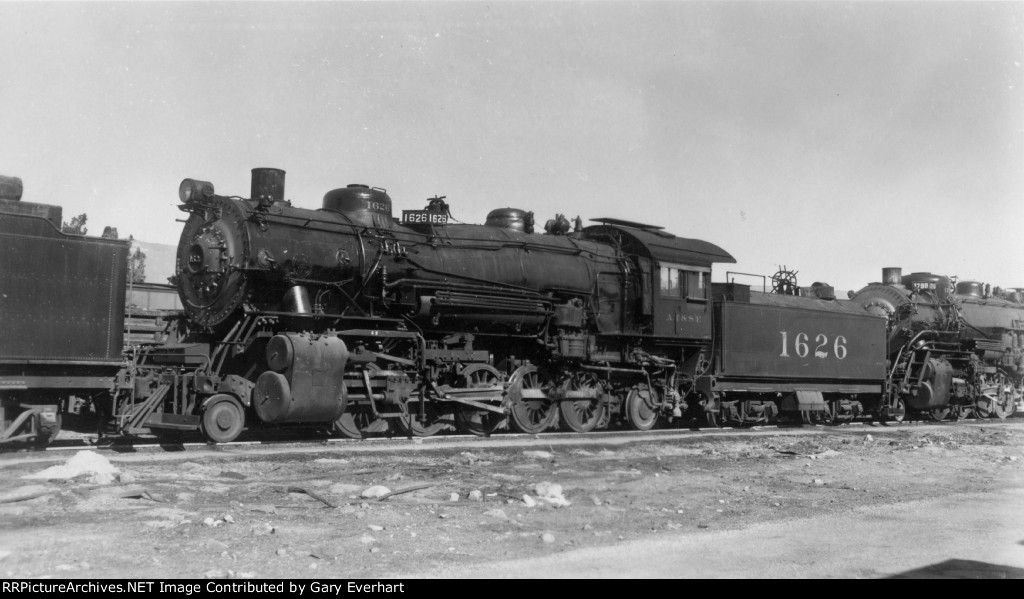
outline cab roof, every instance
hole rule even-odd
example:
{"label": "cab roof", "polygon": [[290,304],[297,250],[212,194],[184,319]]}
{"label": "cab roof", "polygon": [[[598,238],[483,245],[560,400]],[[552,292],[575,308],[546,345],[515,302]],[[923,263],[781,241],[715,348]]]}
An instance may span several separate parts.
{"label": "cab roof", "polygon": [[715,263],[737,263],[728,252],[716,245],[702,240],[682,238],[664,231],[662,227],[609,218],[591,219],[602,224],[584,228],[581,234],[584,238],[612,243],[619,246],[626,252],[652,258],[658,262],[667,262],[709,267]]}

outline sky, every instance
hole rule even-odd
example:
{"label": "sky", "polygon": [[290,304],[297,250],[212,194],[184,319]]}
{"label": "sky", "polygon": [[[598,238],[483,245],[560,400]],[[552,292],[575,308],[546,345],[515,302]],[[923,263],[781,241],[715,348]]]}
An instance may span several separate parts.
{"label": "sky", "polygon": [[176,189],[184,177],[213,181],[218,194],[249,196],[252,167],[275,167],[287,171],[285,196],[298,207],[319,208],[325,192],[354,182],[387,188],[396,210],[422,208],[433,195],[446,195],[455,219],[482,224],[491,209],[510,206],[536,212],[539,223],[553,217],[616,218],[657,225],[679,236],[709,240],[732,254],[738,263],[717,267],[714,280],[724,280],[726,270],[771,275],[781,264],[797,272],[801,285],[820,280],[850,290],[880,279],[883,266],[939,273],[1009,287],[1024,287],[1024,2],[609,2],[28,2],[0,2],[0,173],[24,179],[24,201],[63,205],[65,220],[85,211],[90,235],[107,225],[151,243],[176,244],[182,228]]}

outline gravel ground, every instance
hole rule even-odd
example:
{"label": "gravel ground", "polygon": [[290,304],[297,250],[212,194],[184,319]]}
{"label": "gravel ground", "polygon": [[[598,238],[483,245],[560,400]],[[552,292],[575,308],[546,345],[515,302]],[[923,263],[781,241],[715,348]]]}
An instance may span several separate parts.
{"label": "gravel ground", "polygon": [[[652,547],[699,535],[777,525],[791,543],[800,543],[802,530],[784,524],[806,518],[862,518],[857,514],[883,515],[902,506],[962,495],[1008,492],[1024,487],[1024,420],[931,425],[764,428],[718,432],[664,432],[655,436],[553,435],[544,437],[290,444],[285,446],[185,447],[175,451],[72,450],[0,454],[0,571],[6,577],[169,578],[389,578],[409,576],[468,576],[520,560],[590,550]],[[623,576],[613,560],[604,569],[580,571],[579,576]],[[722,563],[726,577],[743,576],[742,565]],[[395,491],[385,499],[363,496]],[[822,575],[810,568],[805,576]]]}

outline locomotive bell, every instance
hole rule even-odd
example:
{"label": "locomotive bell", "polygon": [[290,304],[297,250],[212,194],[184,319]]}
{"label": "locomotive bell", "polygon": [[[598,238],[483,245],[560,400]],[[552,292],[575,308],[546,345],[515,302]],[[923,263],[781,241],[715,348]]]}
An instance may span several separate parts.
{"label": "locomotive bell", "polygon": [[280,202],[284,200],[284,193],[285,171],[280,169],[272,168],[252,168],[251,187],[251,199],[259,202],[260,206],[268,207],[275,202]]}

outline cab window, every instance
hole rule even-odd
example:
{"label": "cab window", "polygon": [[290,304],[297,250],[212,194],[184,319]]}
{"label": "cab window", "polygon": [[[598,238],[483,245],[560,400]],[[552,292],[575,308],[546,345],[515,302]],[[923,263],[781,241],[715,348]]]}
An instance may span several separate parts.
{"label": "cab window", "polygon": [[660,266],[660,294],[661,298],[684,299],[695,301],[707,301],[710,282],[710,272],[693,270],[694,267],[686,267],[681,266]]}
{"label": "cab window", "polygon": [[681,278],[684,280],[684,295],[687,299],[696,300],[706,300],[709,284],[709,277],[710,273],[705,272],[687,271],[682,271],[683,275]]}
{"label": "cab window", "polygon": [[680,288],[679,271],[678,269],[662,266],[660,270],[660,281],[661,297],[672,298],[680,298]]}

